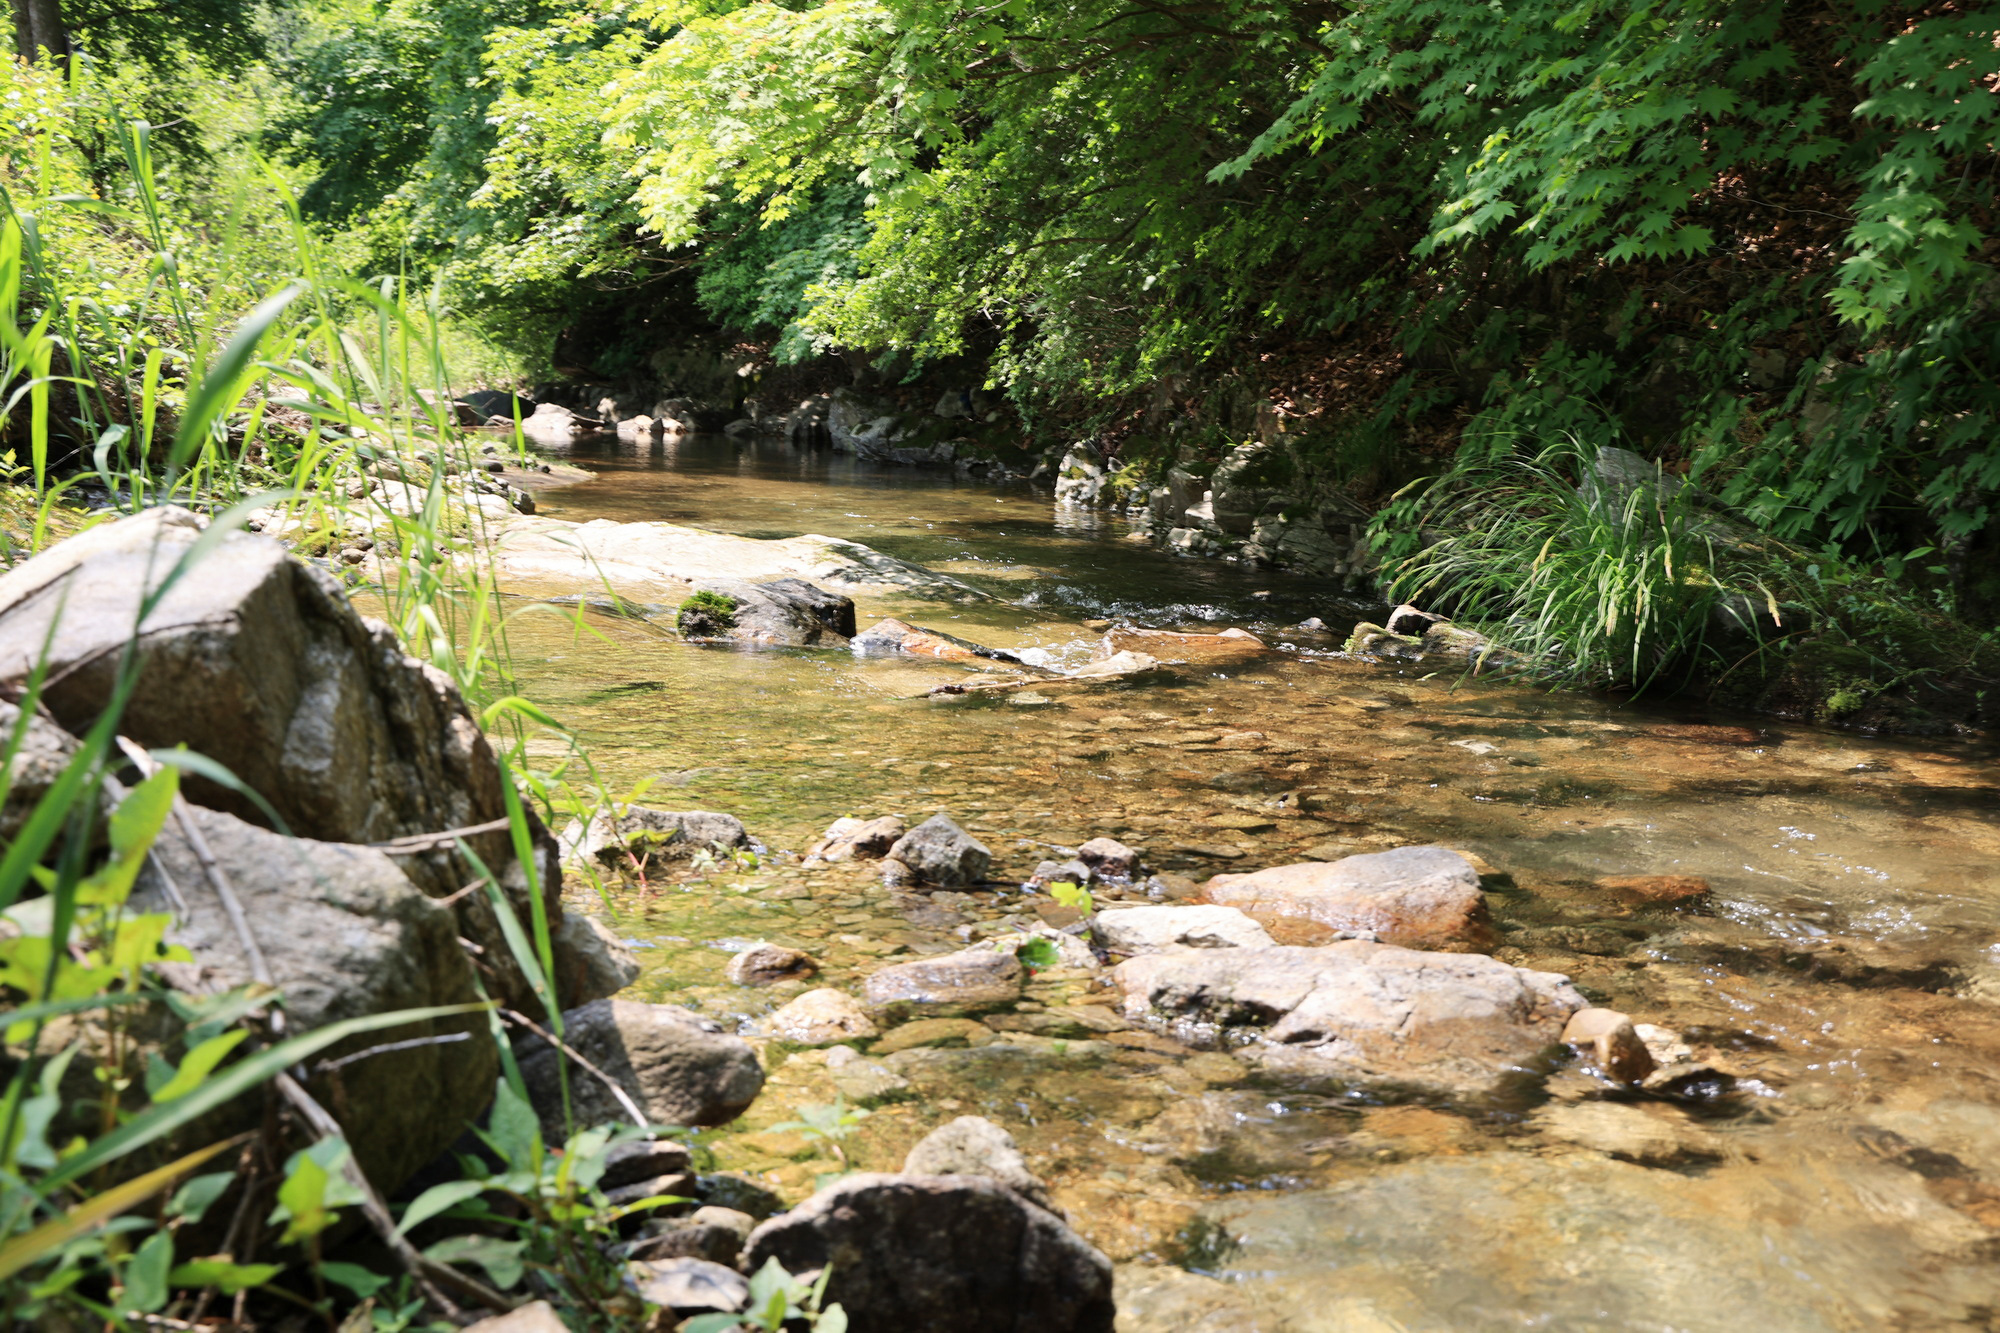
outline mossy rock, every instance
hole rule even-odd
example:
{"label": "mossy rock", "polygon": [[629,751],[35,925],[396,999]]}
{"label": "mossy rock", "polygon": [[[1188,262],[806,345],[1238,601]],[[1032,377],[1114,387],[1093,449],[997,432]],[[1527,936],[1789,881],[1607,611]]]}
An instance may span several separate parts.
{"label": "mossy rock", "polygon": [[710,638],[723,636],[735,627],[738,602],[728,595],[709,591],[700,591],[692,594],[679,605],[676,626],[683,638]]}

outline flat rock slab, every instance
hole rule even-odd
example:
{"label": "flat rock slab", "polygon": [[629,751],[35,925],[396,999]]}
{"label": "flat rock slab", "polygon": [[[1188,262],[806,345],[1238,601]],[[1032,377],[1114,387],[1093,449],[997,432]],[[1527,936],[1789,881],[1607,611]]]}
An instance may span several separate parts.
{"label": "flat rock slab", "polygon": [[972,1175],[851,1175],[792,1211],[763,1223],[749,1238],[744,1260],[752,1272],[774,1257],[793,1273],[832,1266],[826,1300],[840,1302],[856,1330],[950,1330],[954,1333],[1113,1333],[1112,1264],[1058,1218],[994,1181]]}
{"label": "flat rock slab", "polygon": [[987,949],[976,948],[893,965],[873,974],[864,982],[864,1000],[875,1008],[933,1014],[994,1007],[1020,1000],[1025,972],[1013,954]]}
{"label": "flat rock slab", "polygon": [[1216,633],[1185,633],[1121,626],[1107,633],[1103,642],[1103,654],[1108,657],[1124,651],[1142,653],[1168,662],[1251,656],[1268,651],[1266,643],[1245,631],[1234,629]]}
{"label": "flat rock slab", "polygon": [[1416,948],[1489,948],[1494,932],[1476,871],[1464,857],[1443,847],[1416,846],[1346,857],[1334,862],[1308,862],[1247,873],[1216,875],[1203,886],[1201,896],[1207,903],[1236,907],[1260,922],[1280,944],[1317,945],[1341,937],[1343,932],[1368,932],[1385,942]]}
{"label": "flat rock slab", "polygon": [[1275,942],[1260,924],[1237,908],[1214,905],[1187,906],[1144,906],[1101,910],[1093,919],[1092,929],[1099,943],[1113,954],[1136,956],[1178,948],[1271,947]]}
{"label": "flat rock slab", "polygon": [[1192,1020],[1215,1026],[1261,1026],[1263,1041],[1239,1052],[1269,1069],[1346,1080],[1456,1092],[1482,1092],[1535,1059],[1559,1038],[1568,1015],[1586,1006],[1583,998],[1562,975],[1519,969],[1484,955],[1423,952],[1359,940],[1325,946],[1177,950],[1130,959],[1113,970],[1129,1016]]}
{"label": "flat rock slab", "polygon": [[521,515],[500,524],[492,555],[503,586],[530,593],[554,588],[563,592],[594,594],[608,587],[619,595],[643,602],[680,601],[698,583],[794,579],[849,594],[892,595],[954,601],[990,601],[992,597],[958,580],[884,554],[864,545],[816,534],[780,539],[755,539],[662,522],[621,523],[601,519],[582,524]]}
{"label": "flat rock slab", "polygon": [[1857,1145],[1835,1161],[1819,1160],[1793,1174],[1753,1165],[1725,1165],[1694,1176],[1578,1153],[1549,1157],[1502,1151],[1403,1163],[1331,1189],[1293,1193],[1250,1191],[1205,1210],[1206,1219],[1237,1244],[1216,1275],[1259,1297],[1285,1328],[1451,1330],[1455,1333],[1673,1328],[1688,1333],[1825,1333],[1826,1329],[1963,1328],[2000,1297],[2000,1274],[1975,1246],[1986,1230],[1932,1196],[1920,1174],[1863,1158]]}

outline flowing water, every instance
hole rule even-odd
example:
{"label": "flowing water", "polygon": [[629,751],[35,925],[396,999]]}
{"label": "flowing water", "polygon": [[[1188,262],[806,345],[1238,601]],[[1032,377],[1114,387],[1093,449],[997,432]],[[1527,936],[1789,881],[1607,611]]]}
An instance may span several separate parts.
{"label": "flowing water", "polygon": [[[1007,1125],[1079,1229],[1121,1263],[1122,1328],[1151,1330],[2000,1329],[2000,836],[1991,753],[1961,743],[1872,739],[1773,721],[1574,695],[1344,659],[1336,649],[1359,608],[1301,579],[1160,553],[1111,518],[1054,519],[1047,494],[755,443],[703,439],[636,448],[607,440],[575,450],[598,480],[542,497],[552,517],[671,520],[748,535],[850,537],[990,591],[987,603],[863,599],[861,623],[888,614],[1061,664],[1089,657],[1104,619],[1170,629],[1249,628],[1276,650],[1182,663],[1166,682],[996,699],[915,697],[956,669],[812,650],[752,652],[687,646],[646,620],[588,615],[584,635],[552,615],[517,619],[513,642],[525,688],[573,724],[614,790],[650,782],[647,805],[734,812],[772,849],[801,853],[836,816],[948,812],[990,846],[1004,878],[1100,834],[1140,847],[1174,893],[1209,874],[1434,841],[1478,856],[1508,963],[1568,974],[1590,999],[1678,1032],[1719,1075],[1673,1095],[1608,1099],[1564,1078],[1488,1100],[1414,1101],[1259,1082],[1225,1052],[1189,1053],[1143,1034],[1064,1031],[1051,1011],[1107,996],[1084,971],[1045,973],[1020,1009],[893,1059],[913,1091],[880,1107],[841,1148],[853,1167],[894,1170],[910,1143],[952,1115],[977,1112]],[[912,913],[863,866],[807,870],[780,854],[759,865],[615,890],[613,917],[648,967],[636,990],[744,1026],[804,987],[751,991],[722,983],[730,948],[761,938],[804,947],[825,964],[817,984],[848,985],[875,965],[1033,924],[1034,901],[1018,893],[940,894]],[[823,1054],[771,1047],[769,1090],[743,1123],[709,1137],[716,1162],[795,1202],[834,1164],[828,1146],[771,1126],[835,1095]],[[1702,875],[1713,893],[1696,907],[1652,908],[1598,883],[1610,875]],[[1288,630],[1313,615],[1332,632]]]}

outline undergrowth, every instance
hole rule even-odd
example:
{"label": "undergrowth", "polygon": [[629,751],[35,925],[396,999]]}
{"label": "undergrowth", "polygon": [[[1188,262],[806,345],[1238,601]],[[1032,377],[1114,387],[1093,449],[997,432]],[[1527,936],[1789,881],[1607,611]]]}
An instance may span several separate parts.
{"label": "undergrowth", "polygon": [[1937,595],[1920,592],[1899,568],[1867,568],[1829,549],[1815,552],[1778,540],[1701,488],[1621,450],[1592,451],[1573,440],[1465,465],[1407,488],[1374,520],[1373,535],[1388,594],[1480,628],[1538,678],[1560,685],[1640,691],[1694,688],[1721,699],[1794,716],[1861,724],[1969,721],[1985,717],[1984,688],[2000,674],[2000,649],[1993,638],[1958,621]]}

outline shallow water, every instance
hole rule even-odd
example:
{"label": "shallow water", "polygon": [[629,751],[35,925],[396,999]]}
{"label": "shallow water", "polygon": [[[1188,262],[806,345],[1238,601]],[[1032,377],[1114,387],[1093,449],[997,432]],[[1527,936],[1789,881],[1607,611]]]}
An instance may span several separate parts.
{"label": "shallow water", "polygon": [[[513,643],[525,688],[572,723],[614,789],[650,780],[649,805],[735,812],[773,849],[801,851],[838,815],[949,813],[994,848],[998,874],[1024,879],[1038,861],[1102,833],[1142,848],[1154,869],[1190,877],[1431,841],[1483,857],[1505,961],[1569,974],[1590,998],[1678,1031],[1729,1078],[1680,1098],[1632,1098],[1609,1114],[1648,1117],[1684,1148],[1632,1162],[1606,1135],[1561,1128],[1562,1108],[1599,1102],[1558,1081],[1480,1102],[1394,1105],[1347,1090],[1254,1085],[1232,1061],[1062,1033],[1046,1010],[1107,996],[1079,972],[1038,979],[1025,1013],[988,1025],[969,1046],[895,1056],[918,1096],[877,1110],[845,1149],[857,1166],[886,1170],[935,1123],[972,1110],[1007,1124],[1083,1232],[1130,1268],[1120,1277],[1129,1327],[1243,1329],[1802,1329],[1991,1327],[2000,1315],[2000,1087],[2000,837],[1992,755],[1980,746],[1886,740],[1347,661],[1334,651],[1359,608],[1299,580],[1219,562],[1176,559],[1135,540],[1117,519],[1058,525],[1046,494],[754,443],[699,439],[637,450],[606,440],[574,453],[600,480],[543,496],[542,512],[560,518],[666,519],[750,535],[846,537],[953,574],[995,594],[990,604],[864,599],[861,623],[889,613],[985,643],[1081,661],[1102,637],[1082,620],[1258,632],[1276,651],[1180,665],[1169,682],[1046,695],[1048,703],[911,698],[959,669],[822,652],[690,648],[648,622],[590,615],[584,637],[551,616],[518,618]],[[941,949],[1035,919],[1020,894],[941,895],[941,911],[906,918],[866,867],[803,871],[781,855],[752,871],[694,876],[613,893],[618,929],[644,945],[641,993],[746,1022],[801,987],[754,992],[721,984],[728,939],[770,938],[809,949],[841,985],[888,958]],[[773,1085],[743,1125],[712,1137],[716,1160],[796,1200],[831,1163],[806,1139],[759,1131],[834,1093],[819,1057],[772,1049]],[[1715,891],[1697,910],[1635,908],[1592,881],[1628,874],[1700,874]],[[1333,634],[1286,630],[1314,614]]]}

